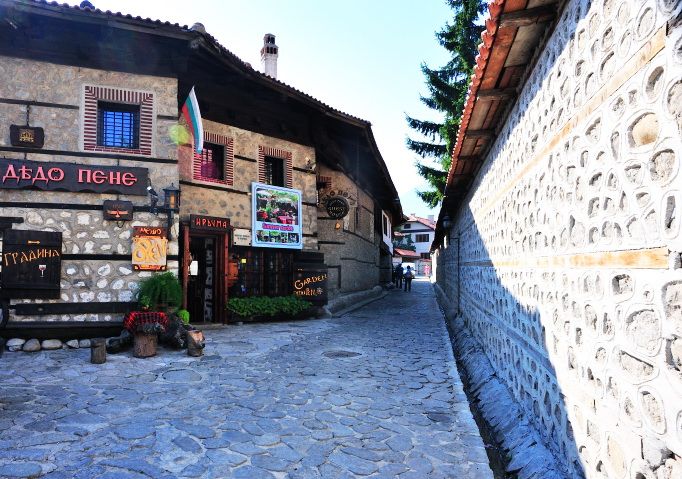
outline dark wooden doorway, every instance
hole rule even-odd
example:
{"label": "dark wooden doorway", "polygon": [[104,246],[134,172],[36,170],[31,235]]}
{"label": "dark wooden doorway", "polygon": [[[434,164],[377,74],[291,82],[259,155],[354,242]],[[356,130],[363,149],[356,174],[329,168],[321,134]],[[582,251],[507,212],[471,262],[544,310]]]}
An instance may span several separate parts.
{"label": "dark wooden doorway", "polygon": [[[183,258],[182,265],[183,287],[183,307],[189,311],[191,323],[224,323],[226,319],[227,281],[227,269],[229,242],[229,235],[225,233],[197,233],[185,227],[183,233]],[[192,261],[197,261],[196,274],[189,274]]]}

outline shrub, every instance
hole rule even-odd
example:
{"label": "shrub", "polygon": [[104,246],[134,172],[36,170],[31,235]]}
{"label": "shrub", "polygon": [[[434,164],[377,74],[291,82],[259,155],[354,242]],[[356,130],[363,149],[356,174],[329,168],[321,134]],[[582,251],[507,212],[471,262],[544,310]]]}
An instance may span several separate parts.
{"label": "shrub", "polygon": [[171,272],[158,273],[141,281],[137,293],[138,301],[141,305],[145,306],[154,311],[165,311],[174,309],[180,306],[182,299],[182,289],[178,278]]}
{"label": "shrub", "polygon": [[179,317],[184,324],[189,324],[190,320],[190,312],[184,309],[181,309],[177,311],[178,318]]}
{"label": "shrub", "polygon": [[261,316],[267,316],[272,317],[278,314],[282,314],[294,316],[310,308],[312,304],[295,296],[288,296],[284,297],[260,297],[232,298],[227,301],[227,309],[240,317]]}

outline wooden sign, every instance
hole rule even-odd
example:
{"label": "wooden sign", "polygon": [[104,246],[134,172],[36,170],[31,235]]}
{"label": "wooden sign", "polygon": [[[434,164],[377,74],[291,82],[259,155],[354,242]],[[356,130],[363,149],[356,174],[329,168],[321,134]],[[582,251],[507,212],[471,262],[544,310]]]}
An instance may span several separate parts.
{"label": "wooden sign", "polygon": [[44,128],[27,126],[11,125],[10,128],[10,139],[12,146],[42,148],[44,144]]}
{"label": "wooden sign", "polygon": [[293,290],[295,295],[305,300],[317,305],[323,305],[327,303],[328,295],[328,289],[327,284],[328,272],[326,267],[302,264],[295,267],[293,285]]}
{"label": "wooden sign", "polygon": [[9,189],[36,189],[52,191],[57,190],[75,192],[114,193],[147,196],[148,168],[88,165],[72,163],[40,162],[16,159],[0,159],[0,188]]}
{"label": "wooden sign", "polygon": [[325,205],[328,200],[335,197],[342,197],[348,202],[350,206],[356,205],[357,201],[355,197],[351,192],[340,189],[325,188],[319,192],[319,205]]}
{"label": "wooden sign", "polygon": [[230,228],[230,219],[224,218],[190,214],[190,230],[197,230],[227,233]]}
{"label": "wooden sign", "polygon": [[103,212],[104,220],[113,221],[133,221],[133,204],[131,201],[113,200],[105,200],[103,203]]}
{"label": "wooden sign", "polygon": [[4,231],[2,255],[2,295],[7,298],[59,298],[61,273],[62,237],[62,232],[53,232],[18,230],[9,230]]}
{"label": "wooden sign", "polygon": [[134,270],[158,271],[162,271],[166,270],[167,243],[168,244],[166,228],[160,227],[134,227],[132,242],[132,264]]}
{"label": "wooden sign", "polygon": [[325,203],[326,210],[329,217],[335,219],[341,219],[345,217],[349,211],[349,204],[347,200],[342,196],[335,196],[327,199]]}

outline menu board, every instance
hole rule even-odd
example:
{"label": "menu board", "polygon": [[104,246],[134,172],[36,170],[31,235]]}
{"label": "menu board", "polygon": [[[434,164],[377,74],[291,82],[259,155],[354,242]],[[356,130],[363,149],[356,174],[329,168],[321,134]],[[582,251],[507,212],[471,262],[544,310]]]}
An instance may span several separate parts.
{"label": "menu board", "polygon": [[2,293],[4,297],[19,298],[58,298],[60,290],[62,243],[62,232],[54,232],[19,230],[5,230],[3,239],[2,258]]}
{"label": "menu board", "polygon": [[162,271],[166,270],[166,261],[168,242],[166,228],[160,227],[135,226],[132,239],[132,264],[134,270]]}
{"label": "menu board", "polygon": [[328,297],[328,289],[327,285],[328,271],[326,266],[301,264],[295,266],[293,285],[293,290],[295,295],[305,300],[317,305],[323,305],[327,303]]}

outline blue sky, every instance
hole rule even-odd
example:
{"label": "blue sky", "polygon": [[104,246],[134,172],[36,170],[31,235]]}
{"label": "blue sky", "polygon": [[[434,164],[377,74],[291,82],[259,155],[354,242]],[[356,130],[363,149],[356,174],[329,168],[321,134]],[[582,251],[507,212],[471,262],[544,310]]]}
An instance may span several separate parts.
{"label": "blue sky", "polygon": [[405,112],[419,119],[441,119],[419,102],[419,95],[427,93],[419,64],[424,61],[430,66],[440,66],[447,61],[447,53],[436,41],[435,34],[452,16],[444,0],[195,0],[90,0],[97,8],[190,25],[198,21],[224,46],[255,68],[260,69],[260,51],[265,33],[274,33],[279,48],[278,79],[308,94],[337,109],[371,122],[376,140],[401,198],[404,212],[425,216],[438,213],[429,209],[415,194],[416,189],[426,187],[414,166],[417,156],[405,147],[405,137],[411,133],[404,119]]}

